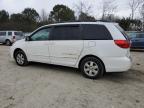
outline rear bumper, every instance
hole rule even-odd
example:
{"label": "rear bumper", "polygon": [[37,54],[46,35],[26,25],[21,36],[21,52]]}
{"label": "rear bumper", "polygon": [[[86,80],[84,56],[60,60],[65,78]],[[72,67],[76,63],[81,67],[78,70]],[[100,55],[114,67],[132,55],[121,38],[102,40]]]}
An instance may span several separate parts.
{"label": "rear bumper", "polygon": [[122,72],[127,71],[131,68],[132,62],[132,61],[131,57],[113,57],[109,58],[104,58],[103,60],[105,65],[106,71],[107,72]]}

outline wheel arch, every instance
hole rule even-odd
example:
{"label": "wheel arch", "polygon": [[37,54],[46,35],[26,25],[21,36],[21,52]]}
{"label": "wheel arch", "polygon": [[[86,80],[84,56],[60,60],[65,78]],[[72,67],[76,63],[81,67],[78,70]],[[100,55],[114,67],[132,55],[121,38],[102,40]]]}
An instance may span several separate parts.
{"label": "wheel arch", "polygon": [[23,51],[25,53],[21,48],[16,48],[14,51],[13,56],[15,59],[15,55],[17,51]]}
{"label": "wheel arch", "polygon": [[[27,58],[27,57],[24,51],[24,50],[21,49],[21,48],[17,48],[14,50],[13,56],[16,61],[16,62],[19,66],[27,66],[29,62]],[[16,59],[16,56],[19,52],[21,52],[23,55],[25,59],[23,60],[23,64],[18,63],[17,59]],[[18,52],[18,51],[20,51]],[[18,52],[18,53],[17,52]]]}
{"label": "wheel arch", "polygon": [[101,60],[100,61],[104,67],[104,71],[106,71],[105,65],[103,61],[98,57],[94,55],[87,55],[83,57],[82,57],[79,62],[78,64],[78,68],[80,68],[80,65],[82,61],[83,60],[88,57],[93,57],[99,59],[97,60]]}
{"label": "wheel arch", "polygon": [[5,42],[10,41],[10,43],[12,43],[10,39],[5,39],[4,43],[7,43]]}
{"label": "wheel arch", "polygon": [[5,39],[5,43],[7,41],[10,41],[10,39]]}

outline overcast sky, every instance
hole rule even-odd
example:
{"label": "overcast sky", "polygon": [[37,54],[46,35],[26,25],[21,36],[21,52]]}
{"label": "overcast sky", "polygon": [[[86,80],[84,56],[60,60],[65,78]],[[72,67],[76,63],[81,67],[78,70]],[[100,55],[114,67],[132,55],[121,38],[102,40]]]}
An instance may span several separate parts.
{"label": "overcast sky", "polygon": [[[26,8],[28,7],[36,9],[37,12],[41,13],[41,10],[44,9],[45,9],[45,11],[49,13],[52,9],[54,5],[59,4],[63,4],[68,6],[72,9],[75,10],[75,4],[77,4],[81,1],[79,0],[0,0],[0,10],[4,9],[8,11],[11,15],[11,13],[16,13],[20,12]],[[127,5],[129,0],[116,0],[116,4],[118,7],[117,11],[117,15],[121,16],[122,17],[124,16],[125,17],[130,15],[130,11],[128,7],[128,5]],[[95,16],[96,18],[100,16],[101,16],[101,6],[102,0],[80,0],[83,1],[85,4],[92,5],[92,10],[91,15]]]}

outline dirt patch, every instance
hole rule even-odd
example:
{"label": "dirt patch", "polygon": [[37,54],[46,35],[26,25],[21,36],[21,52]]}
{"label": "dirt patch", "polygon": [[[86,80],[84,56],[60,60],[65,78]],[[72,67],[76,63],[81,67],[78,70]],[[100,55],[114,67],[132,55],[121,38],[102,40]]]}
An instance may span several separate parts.
{"label": "dirt patch", "polygon": [[97,108],[144,108],[144,52],[132,52],[133,62],[132,69],[127,72],[123,73],[109,73],[105,75],[102,79],[96,80],[92,80],[84,78],[81,76],[80,72],[76,69],[64,67],[51,65],[37,63],[33,63],[26,67],[21,67],[17,66],[15,62],[10,59],[9,52],[9,47],[0,45],[0,108]]}

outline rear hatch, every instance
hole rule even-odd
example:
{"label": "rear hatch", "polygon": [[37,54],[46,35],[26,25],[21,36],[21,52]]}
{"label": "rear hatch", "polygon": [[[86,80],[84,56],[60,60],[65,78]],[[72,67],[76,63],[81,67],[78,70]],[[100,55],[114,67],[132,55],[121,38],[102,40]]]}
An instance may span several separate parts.
{"label": "rear hatch", "polygon": [[125,38],[124,40],[114,40],[116,45],[119,46],[119,47],[124,49],[127,50],[126,56],[129,57],[130,57],[130,50],[131,42],[126,32],[117,24],[115,24],[115,26],[121,33]]}
{"label": "rear hatch", "polygon": [[23,32],[19,31],[15,31],[14,34],[15,38],[14,36],[15,40],[19,40],[24,38]]}

